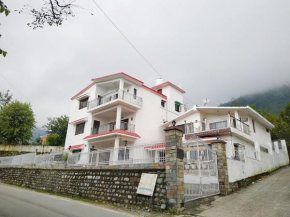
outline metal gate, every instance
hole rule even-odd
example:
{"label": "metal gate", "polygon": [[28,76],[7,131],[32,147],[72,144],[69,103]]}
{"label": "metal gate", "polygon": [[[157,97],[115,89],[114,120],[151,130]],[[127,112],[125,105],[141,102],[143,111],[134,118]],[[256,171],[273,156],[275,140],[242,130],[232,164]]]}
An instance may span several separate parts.
{"label": "metal gate", "polygon": [[217,169],[217,158],[216,153],[212,150],[210,145],[206,145],[199,137],[196,137],[183,143],[184,153],[184,178],[185,198],[185,202],[193,200],[200,198],[214,195],[219,194],[218,167]]}

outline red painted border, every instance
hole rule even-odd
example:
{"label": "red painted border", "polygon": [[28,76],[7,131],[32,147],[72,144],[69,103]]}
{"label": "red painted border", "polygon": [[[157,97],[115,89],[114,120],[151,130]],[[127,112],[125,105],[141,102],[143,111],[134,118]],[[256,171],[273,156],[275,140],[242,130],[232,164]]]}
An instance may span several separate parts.
{"label": "red painted border", "polygon": [[85,91],[91,87],[94,83],[95,82],[92,83],[79,92],[70,99],[72,100]]}
{"label": "red painted border", "polygon": [[168,81],[163,83],[152,87],[152,89],[158,89],[162,87],[164,87],[170,85],[172,86],[183,93],[185,93],[185,91],[176,85]]}
{"label": "red painted border", "polygon": [[141,138],[140,137],[138,134],[122,130],[118,129],[113,130],[109,131],[108,131],[101,133],[90,135],[83,138],[83,139],[87,139],[101,136],[106,135],[112,134],[115,133],[120,133],[126,135],[132,136],[137,138]]}
{"label": "red painted border", "polygon": [[[80,147],[84,145],[85,144],[78,144],[80,145],[75,145],[71,146],[71,149],[75,149]],[[68,148],[65,150],[69,150],[69,146]]]}
{"label": "red painted border", "polygon": [[123,75],[136,81],[142,84],[143,84],[143,82],[127,74],[123,72],[118,72],[120,73],[117,73],[101,77],[97,78],[93,78],[92,81],[96,81],[101,80],[105,78],[107,78],[118,75]]}

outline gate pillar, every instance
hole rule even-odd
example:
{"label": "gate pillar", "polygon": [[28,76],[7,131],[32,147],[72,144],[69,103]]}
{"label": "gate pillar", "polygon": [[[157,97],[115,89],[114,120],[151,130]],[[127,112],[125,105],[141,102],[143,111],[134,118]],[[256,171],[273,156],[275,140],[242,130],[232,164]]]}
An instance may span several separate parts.
{"label": "gate pillar", "polygon": [[184,165],[183,161],[184,157],[184,153],[182,147],[182,129],[176,126],[172,126],[165,129],[165,138],[166,142],[165,149],[165,154],[166,176],[167,202],[167,207],[174,208],[180,208],[184,207]]}
{"label": "gate pillar", "polygon": [[216,141],[211,143],[212,145],[212,150],[216,152],[217,158],[218,176],[220,193],[221,195],[225,195],[229,194],[232,190],[230,189],[228,173],[227,159],[226,154],[226,149],[225,144],[226,142],[222,140],[216,140]]}

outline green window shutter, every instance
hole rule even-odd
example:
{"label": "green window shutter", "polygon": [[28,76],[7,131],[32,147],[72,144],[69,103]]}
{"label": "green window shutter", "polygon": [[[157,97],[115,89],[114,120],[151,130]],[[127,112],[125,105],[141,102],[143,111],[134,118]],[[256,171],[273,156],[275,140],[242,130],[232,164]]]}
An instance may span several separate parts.
{"label": "green window shutter", "polygon": [[175,101],[175,104],[180,106],[181,105],[183,104],[177,101]]}

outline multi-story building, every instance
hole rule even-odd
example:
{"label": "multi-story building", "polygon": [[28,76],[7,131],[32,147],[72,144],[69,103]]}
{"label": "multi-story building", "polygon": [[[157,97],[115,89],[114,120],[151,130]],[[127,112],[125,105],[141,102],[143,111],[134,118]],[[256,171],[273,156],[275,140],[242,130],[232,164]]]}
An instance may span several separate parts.
{"label": "multi-story building", "polygon": [[65,149],[69,149],[73,152],[78,152],[87,153],[95,149],[115,148],[148,142],[164,142],[164,133],[161,125],[167,121],[175,118],[184,113],[183,98],[185,91],[170,82],[165,82],[161,79],[157,79],[156,86],[150,88],[145,86],[143,82],[122,72],[106,76],[92,79],[92,83],[71,98],[72,104],[69,119],[69,123],[65,145]]}
{"label": "multi-story building", "polygon": [[[286,146],[285,140],[274,142],[271,139],[271,129],[275,126],[254,110],[248,106],[244,107],[198,107],[194,106],[193,108],[174,119],[176,126],[180,126],[183,130],[183,139],[185,143],[196,137],[201,138],[204,144],[205,144],[210,148],[212,143],[218,140],[225,143],[225,149],[229,173],[229,181],[232,182],[258,174],[267,171],[271,170],[280,166],[289,164],[288,154]],[[162,125],[164,128],[172,125],[173,119]],[[201,152],[200,158],[207,157],[205,152]],[[191,154],[197,154],[195,152]]]}

